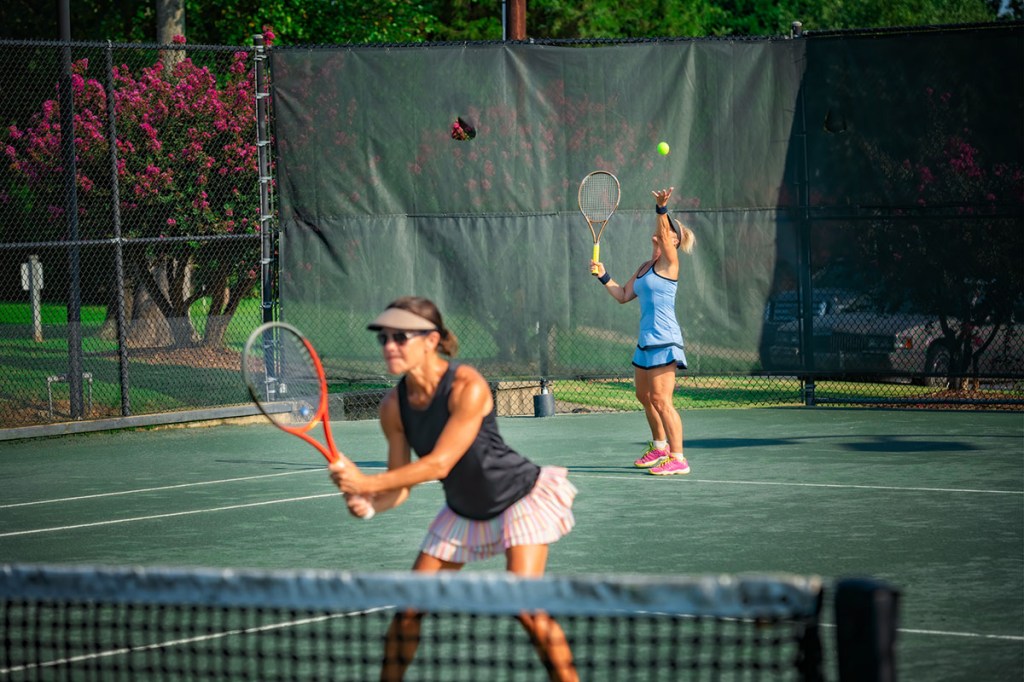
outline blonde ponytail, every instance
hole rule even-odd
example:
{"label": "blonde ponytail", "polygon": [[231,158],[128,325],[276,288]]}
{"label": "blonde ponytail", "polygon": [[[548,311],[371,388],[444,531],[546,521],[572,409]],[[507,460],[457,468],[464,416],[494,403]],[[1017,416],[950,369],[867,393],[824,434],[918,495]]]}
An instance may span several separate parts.
{"label": "blonde ponytail", "polygon": [[675,224],[677,225],[680,239],[679,240],[679,247],[684,253],[691,254],[696,244],[696,237],[692,230],[683,225],[680,221],[674,220]]}

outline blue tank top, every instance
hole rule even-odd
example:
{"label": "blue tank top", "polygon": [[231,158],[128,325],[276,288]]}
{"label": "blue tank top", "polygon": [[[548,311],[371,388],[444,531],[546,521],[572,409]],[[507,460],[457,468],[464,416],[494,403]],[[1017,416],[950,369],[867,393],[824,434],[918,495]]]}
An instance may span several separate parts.
{"label": "blue tank top", "polygon": [[[495,408],[483,420],[479,433],[471,446],[455,465],[446,478],[441,481],[449,508],[459,516],[476,520],[486,520],[496,517],[531,491],[540,473],[540,467],[516,452],[505,443],[498,430]],[[458,364],[451,361],[429,405],[423,410],[415,409],[409,404],[405,376],[398,383],[398,392],[400,415],[407,440],[419,458],[433,450],[450,416],[448,403],[452,385]]]}
{"label": "blue tank top", "polygon": [[683,339],[675,311],[675,300],[679,281],[666,278],[656,273],[653,266],[648,271],[634,280],[633,290],[638,299],[641,311],[638,347],[642,350],[670,345],[682,347]]}

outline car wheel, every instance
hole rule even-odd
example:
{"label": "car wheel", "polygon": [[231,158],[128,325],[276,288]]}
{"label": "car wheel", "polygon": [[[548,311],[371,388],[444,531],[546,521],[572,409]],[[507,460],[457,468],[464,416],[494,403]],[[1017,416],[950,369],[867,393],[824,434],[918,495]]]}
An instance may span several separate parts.
{"label": "car wheel", "polygon": [[950,366],[951,355],[948,348],[943,344],[935,344],[929,350],[927,354],[924,370],[927,375],[934,375],[924,377],[924,385],[931,387],[947,387],[949,383],[948,377]]}

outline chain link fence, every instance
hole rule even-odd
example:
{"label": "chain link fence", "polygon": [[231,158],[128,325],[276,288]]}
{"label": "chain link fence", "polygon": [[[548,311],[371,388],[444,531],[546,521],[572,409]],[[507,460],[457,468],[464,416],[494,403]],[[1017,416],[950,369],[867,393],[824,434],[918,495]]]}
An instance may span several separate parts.
{"label": "chain link fence", "polygon": [[0,421],[6,427],[189,410],[242,403],[246,398],[238,380],[238,350],[249,330],[260,322],[260,212],[252,50],[236,48],[0,42],[0,86],[5,94],[0,178]]}
{"label": "chain link fence", "polygon": [[[766,332],[762,337],[762,364],[771,371],[800,370],[815,401],[831,404],[1004,407],[1020,408],[1024,355],[1024,182],[1024,119],[1019,114],[1024,81],[1004,78],[996,65],[1005,61],[1024,65],[1024,32],[1020,24],[949,27],[941,31],[820,33],[807,42],[807,64],[798,105],[805,139],[795,162],[799,218],[787,239],[795,245],[778,264],[775,290],[766,307]],[[842,387],[862,383],[856,393]]]}
{"label": "chain link fence", "polygon": [[[331,380],[334,418],[371,418],[394,378],[386,376],[362,316],[335,309],[310,277],[324,262],[295,256],[304,239],[279,228],[273,212],[269,133],[281,130],[254,113],[269,100],[258,80],[259,48],[0,41],[0,88],[3,92],[0,179],[0,425],[5,428],[172,413],[184,420],[247,412],[247,396],[238,374],[239,352],[250,330],[274,315],[300,324],[320,347]],[[977,29],[965,43],[954,29],[922,36],[888,35],[858,42],[852,34],[805,35],[808,60],[821,65],[804,73],[782,190],[770,217],[774,270],[763,295],[741,294],[720,310],[681,306],[690,370],[678,379],[679,408],[823,404],[1019,409],[1024,401],[1024,321],[1020,123],[1004,118],[1006,98],[1019,97],[1020,83],[1006,85],[1005,54],[993,53],[1001,68],[987,70],[990,87],[971,90],[977,102],[957,102],[939,82],[930,92],[922,84],[947,67],[942,62],[912,83],[892,83],[891,67],[926,42],[933,53],[993,40],[987,29]],[[491,378],[501,415],[535,415],[550,403],[560,413],[637,410],[630,364],[636,320],[609,322],[610,300],[586,301],[568,321],[544,311],[548,280],[517,249],[543,215],[494,216],[493,229],[510,233],[507,250],[491,254],[504,276],[490,282],[469,278],[460,284],[466,299],[485,295],[495,313],[482,315],[457,300],[439,301],[461,343],[461,356]],[[737,260],[714,243],[755,235],[735,208],[681,204],[676,216],[693,226],[701,237],[693,268],[729,274],[749,270],[760,252],[747,250]],[[377,304],[369,290],[380,267],[354,224],[330,247],[353,285],[340,295]],[[454,276],[448,268],[481,255],[427,224],[438,272],[416,266],[418,282]],[[872,100],[864,92],[885,87],[908,95],[892,100],[909,112],[907,121],[871,121]],[[540,243],[557,262],[570,262],[570,250],[590,251],[578,222],[580,244]],[[627,206],[614,220],[648,231],[651,217]],[[754,332],[735,333],[730,315],[758,321]],[[686,297],[712,296],[700,281],[682,282]],[[998,35],[1009,46],[1020,45],[1022,28],[1011,26]],[[601,295],[584,276],[575,300]],[[609,253],[627,250],[611,228]],[[472,239],[475,226],[444,224]],[[277,287],[304,293],[283,303]],[[278,248],[293,250],[278,273]],[[397,271],[414,267],[398,259],[385,266]],[[339,136],[359,134],[356,119]],[[949,79],[980,79],[956,70]],[[1000,143],[1018,152],[998,155]]]}

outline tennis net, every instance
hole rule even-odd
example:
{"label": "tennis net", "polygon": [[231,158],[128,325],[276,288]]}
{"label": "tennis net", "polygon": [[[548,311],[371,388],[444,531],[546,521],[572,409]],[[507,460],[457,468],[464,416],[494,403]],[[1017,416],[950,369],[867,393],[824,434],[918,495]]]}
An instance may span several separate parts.
{"label": "tennis net", "polygon": [[516,615],[546,612],[564,629],[581,680],[818,680],[824,678],[819,623],[823,589],[819,579],[784,575],[673,577],[585,576],[520,579],[505,573],[466,572],[425,575],[406,573],[356,574],[333,572],[9,565],[0,567],[0,680],[379,680],[387,633],[396,615],[422,614],[417,651],[406,673],[406,680],[545,680],[549,674]]}

